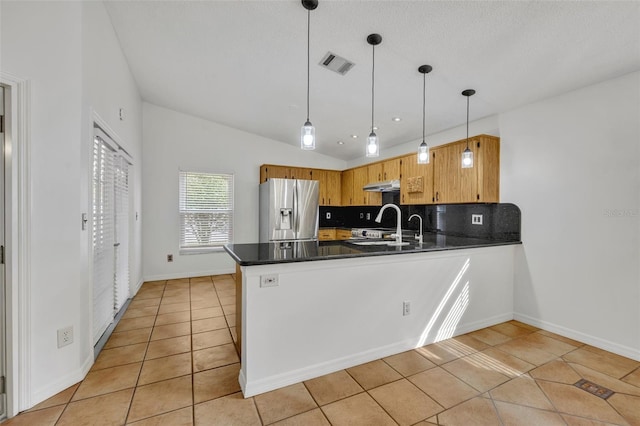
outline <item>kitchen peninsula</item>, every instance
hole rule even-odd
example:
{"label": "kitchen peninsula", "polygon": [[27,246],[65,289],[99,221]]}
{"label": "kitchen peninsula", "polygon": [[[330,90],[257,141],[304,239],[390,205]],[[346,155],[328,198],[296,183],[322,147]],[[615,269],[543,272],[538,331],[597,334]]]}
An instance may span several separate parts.
{"label": "kitchen peninsula", "polygon": [[354,241],[240,244],[228,244],[225,249],[237,263],[237,329],[241,360],[240,383],[245,397],[251,396],[424,345],[511,319],[513,314],[513,286],[514,256],[520,238],[496,240],[426,233],[422,246],[413,241],[409,246],[393,247],[379,242],[364,244]]}

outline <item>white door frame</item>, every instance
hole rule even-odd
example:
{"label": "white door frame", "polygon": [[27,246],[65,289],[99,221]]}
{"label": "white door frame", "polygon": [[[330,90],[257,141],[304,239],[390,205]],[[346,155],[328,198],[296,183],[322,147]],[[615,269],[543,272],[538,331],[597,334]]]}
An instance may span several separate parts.
{"label": "white door frame", "polygon": [[6,274],[6,327],[7,335],[6,360],[7,417],[12,417],[31,406],[31,386],[30,297],[31,290],[30,273],[30,246],[31,198],[29,114],[30,86],[29,81],[7,73],[0,70],[0,83],[9,87],[10,99],[10,122],[6,124],[5,134],[7,146],[5,193],[6,205],[6,256],[5,260]]}

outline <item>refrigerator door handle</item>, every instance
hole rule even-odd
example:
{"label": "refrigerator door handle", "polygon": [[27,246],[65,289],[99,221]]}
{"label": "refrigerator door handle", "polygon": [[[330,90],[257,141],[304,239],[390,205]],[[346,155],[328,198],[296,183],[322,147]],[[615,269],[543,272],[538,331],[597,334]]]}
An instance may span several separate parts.
{"label": "refrigerator door handle", "polygon": [[299,238],[299,216],[298,183],[296,179],[293,183],[293,229],[295,238]]}

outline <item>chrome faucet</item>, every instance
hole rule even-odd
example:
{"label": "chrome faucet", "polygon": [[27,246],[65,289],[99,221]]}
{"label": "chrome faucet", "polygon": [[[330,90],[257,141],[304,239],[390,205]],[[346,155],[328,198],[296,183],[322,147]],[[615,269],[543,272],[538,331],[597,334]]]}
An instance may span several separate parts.
{"label": "chrome faucet", "polygon": [[410,222],[412,218],[417,217],[419,220],[419,227],[420,231],[419,235],[415,235],[414,237],[419,243],[421,246],[423,243],[423,228],[422,221],[423,221],[421,216],[417,214],[412,214],[408,219]]}
{"label": "chrome faucet", "polygon": [[389,244],[389,245],[396,246],[408,245],[409,242],[403,243],[402,239],[401,220],[401,210],[397,205],[393,204],[385,204],[381,209],[375,219],[376,223],[380,223],[382,219],[382,215],[385,210],[390,207],[395,208],[397,215],[397,228],[396,233],[391,236],[395,238],[395,242]]}

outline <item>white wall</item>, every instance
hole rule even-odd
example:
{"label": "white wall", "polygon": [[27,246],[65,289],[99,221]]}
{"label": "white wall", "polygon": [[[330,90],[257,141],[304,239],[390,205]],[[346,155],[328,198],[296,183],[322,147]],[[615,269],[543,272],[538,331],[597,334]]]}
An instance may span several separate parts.
{"label": "white wall", "polygon": [[[343,170],[346,162],[310,151],[302,151],[296,147],[157,106],[144,102],[143,111],[143,270],[145,280],[235,272],[235,264],[226,252],[185,255],[179,255],[178,170],[234,174],[234,243],[258,242],[258,201],[259,167],[263,164],[278,164]],[[174,254],[173,263],[166,262],[167,254]]]}
{"label": "white wall", "polygon": [[517,261],[515,299],[515,315],[523,320],[633,358],[640,360],[640,109],[640,72],[625,76],[522,107],[500,115],[501,155],[501,189],[503,201],[516,203],[521,209],[523,249]]}
{"label": "white wall", "polygon": [[[30,346],[27,375],[27,382],[20,384],[27,394],[17,408],[22,411],[82,379],[93,360],[92,342],[90,336],[91,281],[87,264],[88,234],[81,230],[81,212],[89,212],[88,195],[89,182],[87,148],[91,143],[88,106],[93,106],[129,145],[134,153],[140,153],[140,101],[110,25],[101,3],[59,2],[15,2],[3,1],[0,19],[2,71],[29,81],[30,87],[29,111],[31,199],[30,224],[30,297],[27,303],[30,314],[27,332]],[[67,326],[74,326],[74,344],[57,349],[56,330]],[[112,110],[124,104],[136,121],[124,126],[114,121]],[[98,70],[91,64],[98,60],[103,68]],[[141,268],[134,266],[134,278]]]}

